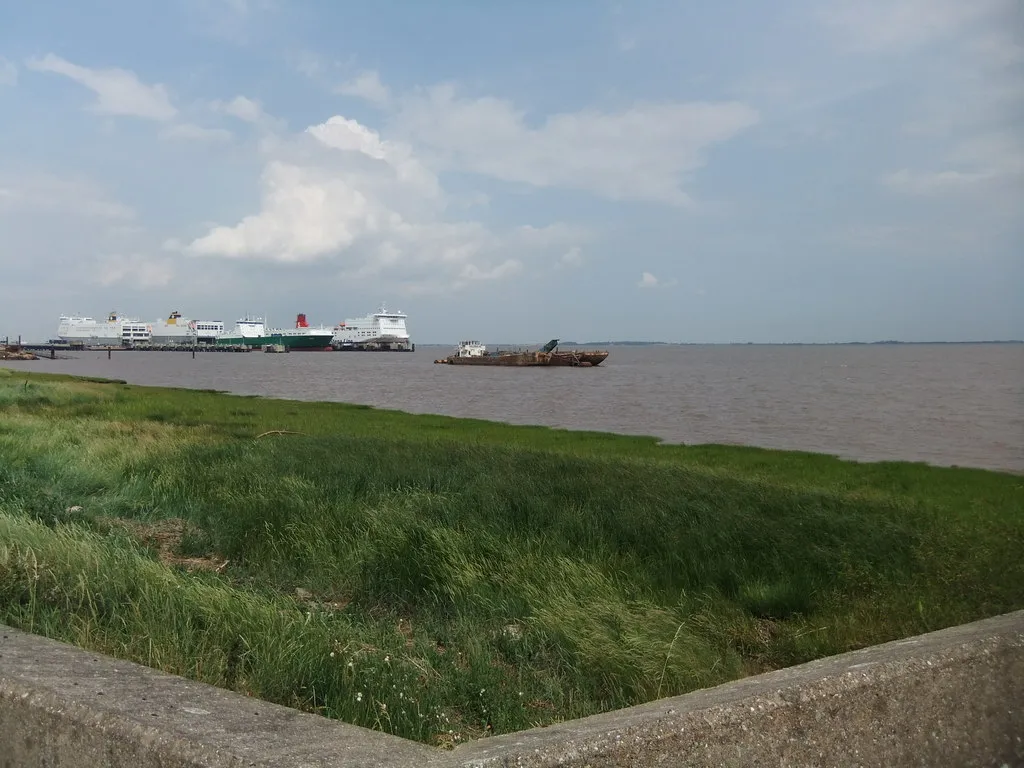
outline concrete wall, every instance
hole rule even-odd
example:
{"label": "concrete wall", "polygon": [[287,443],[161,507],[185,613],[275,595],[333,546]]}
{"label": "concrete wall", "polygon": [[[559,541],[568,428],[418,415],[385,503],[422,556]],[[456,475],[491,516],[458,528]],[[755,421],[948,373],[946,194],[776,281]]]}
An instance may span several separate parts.
{"label": "concrete wall", "polygon": [[379,733],[301,713],[0,626],[0,766],[151,767],[281,766],[491,768],[502,766],[570,766],[596,768],[627,766],[855,765],[864,766],[1024,766],[1024,610],[991,619],[833,657],[653,703],[544,728],[488,738],[444,752]]}

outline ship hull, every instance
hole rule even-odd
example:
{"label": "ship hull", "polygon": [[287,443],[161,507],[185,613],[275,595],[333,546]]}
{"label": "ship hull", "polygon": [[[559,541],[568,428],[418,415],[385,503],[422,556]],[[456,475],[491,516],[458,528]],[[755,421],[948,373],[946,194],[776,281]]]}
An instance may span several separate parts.
{"label": "ship hull", "polygon": [[413,344],[407,339],[401,340],[393,339],[362,341],[355,342],[351,341],[340,341],[335,337],[330,344],[337,350],[342,351],[412,351]]}
{"label": "ship hull", "polygon": [[88,335],[84,336],[66,335],[57,334],[56,339],[73,346],[102,346],[119,347],[123,346],[122,339],[120,336],[106,336]]}
{"label": "ship hull", "polygon": [[154,333],[148,341],[154,345],[168,345],[191,346],[194,338],[197,343],[202,344],[216,343],[217,338],[215,335],[201,334],[196,337],[190,334],[164,334],[162,335]]}
{"label": "ship hull", "polygon": [[317,351],[330,350],[332,333],[324,334],[305,334],[301,335],[279,334],[271,334],[249,337],[222,337],[217,339],[216,344],[220,346],[238,346],[261,347],[268,345],[279,345],[294,351]]}
{"label": "ship hull", "polygon": [[442,364],[478,366],[496,366],[511,367],[546,366],[551,364],[551,354],[542,352],[528,352],[526,353],[513,353],[492,355],[470,356],[462,357],[455,355],[435,361]]}
{"label": "ship hull", "polygon": [[552,353],[551,365],[556,366],[591,367],[599,365],[607,358],[609,353],[606,351],[564,351]]}

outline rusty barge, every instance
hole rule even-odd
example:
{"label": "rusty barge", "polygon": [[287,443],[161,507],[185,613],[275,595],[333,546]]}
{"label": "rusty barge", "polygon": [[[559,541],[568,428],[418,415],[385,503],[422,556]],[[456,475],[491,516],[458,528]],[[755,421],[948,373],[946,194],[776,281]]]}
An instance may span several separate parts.
{"label": "rusty barge", "polygon": [[39,357],[33,352],[24,348],[20,343],[12,344],[5,340],[0,343],[0,360],[35,360]]}
{"label": "rusty barge", "polygon": [[552,353],[552,357],[550,365],[560,366],[583,367],[591,367],[599,365],[608,357],[608,351],[602,350],[572,350],[568,351],[556,351]]}
{"label": "rusty barge", "polygon": [[478,341],[470,340],[461,341],[455,353],[444,358],[435,360],[435,364],[466,365],[507,366],[513,367],[540,366],[592,367],[598,365],[607,358],[609,352],[602,350],[579,350],[557,351],[558,339],[552,339],[538,351],[489,351],[486,346]]}

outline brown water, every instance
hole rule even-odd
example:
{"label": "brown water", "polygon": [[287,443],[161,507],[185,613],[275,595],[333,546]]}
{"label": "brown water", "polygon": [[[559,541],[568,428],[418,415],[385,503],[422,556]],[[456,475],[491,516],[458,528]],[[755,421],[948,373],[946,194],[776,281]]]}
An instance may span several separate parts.
{"label": "brown water", "polygon": [[73,359],[5,363],[7,367],[117,378],[140,384],[212,389],[293,399],[341,401],[415,412],[481,418],[516,423],[658,436],[668,442],[742,444],[823,452],[861,460],[901,460],[1024,471],[1024,345],[978,345],[760,346],[687,346],[611,347],[609,359],[598,368],[499,368],[432,365],[433,359],[448,353],[449,348],[421,347],[414,353],[335,353],[247,354],[144,352],[76,353]]}

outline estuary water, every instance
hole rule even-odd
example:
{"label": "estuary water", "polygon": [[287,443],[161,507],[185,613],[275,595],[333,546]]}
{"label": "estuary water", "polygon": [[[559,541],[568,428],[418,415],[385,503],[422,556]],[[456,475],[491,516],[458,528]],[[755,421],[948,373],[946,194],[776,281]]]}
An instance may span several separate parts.
{"label": "estuary water", "polygon": [[672,443],[721,443],[824,452],[860,461],[903,460],[1024,472],[1024,344],[906,344],[902,345],[738,346],[609,346],[610,357],[597,368],[500,368],[434,365],[432,360],[450,353],[449,347],[418,346],[412,353],[363,352],[264,354],[161,352],[125,351],[71,353],[68,359],[0,363],[6,367],[123,379],[136,384],[212,389],[282,398],[351,402],[418,413],[432,413],[563,428],[655,436]]}

